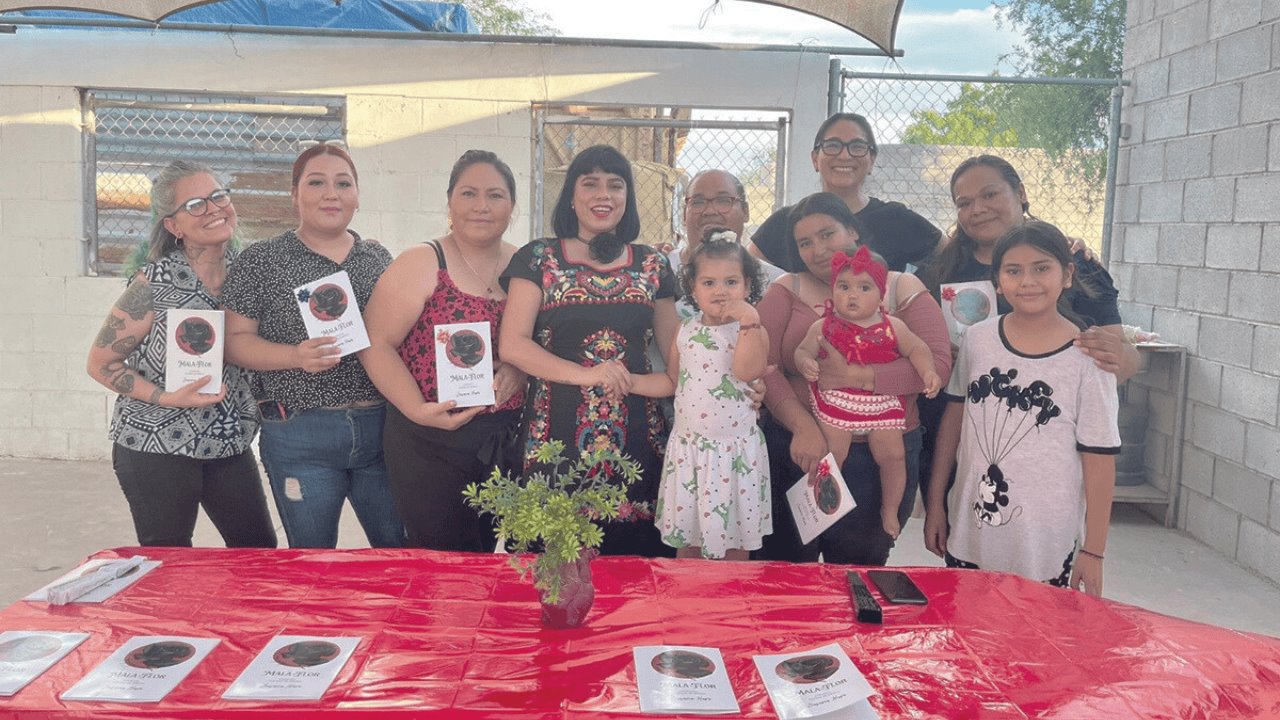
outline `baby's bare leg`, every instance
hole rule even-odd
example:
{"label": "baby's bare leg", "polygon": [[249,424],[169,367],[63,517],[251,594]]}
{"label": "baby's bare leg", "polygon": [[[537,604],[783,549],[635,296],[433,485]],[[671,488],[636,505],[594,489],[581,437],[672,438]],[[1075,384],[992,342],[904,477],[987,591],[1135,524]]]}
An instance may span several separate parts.
{"label": "baby's bare leg", "polygon": [[820,427],[829,448],[835,459],[836,467],[842,466],[848,454],[853,435],[851,431],[840,429],[819,420]]}
{"label": "baby's bare leg", "polygon": [[874,430],[869,433],[868,440],[871,452],[879,468],[880,473],[882,500],[881,515],[883,528],[887,534],[896,539],[901,529],[898,519],[898,510],[905,492],[906,478],[905,452],[903,440],[903,432],[899,430]]}

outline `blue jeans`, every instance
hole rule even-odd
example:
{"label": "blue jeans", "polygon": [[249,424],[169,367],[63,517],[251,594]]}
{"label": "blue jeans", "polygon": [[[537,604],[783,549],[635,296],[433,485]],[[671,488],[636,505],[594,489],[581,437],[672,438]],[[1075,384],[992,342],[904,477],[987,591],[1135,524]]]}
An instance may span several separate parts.
{"label": "blue jeans", "polygon": [[382,440],[385,412],[383,406],[345,409],[315,409],[298,412],[280,411],[277,404],[269,403],[277,411],[264,413],[260,442],[262,460],[270,481],[272,492],[290,547],[297,548],[335,548],[337,541],[339,520],[344,502],[349,499],[371,547],[403,547],[404,529],[395,511],[383,457]]}

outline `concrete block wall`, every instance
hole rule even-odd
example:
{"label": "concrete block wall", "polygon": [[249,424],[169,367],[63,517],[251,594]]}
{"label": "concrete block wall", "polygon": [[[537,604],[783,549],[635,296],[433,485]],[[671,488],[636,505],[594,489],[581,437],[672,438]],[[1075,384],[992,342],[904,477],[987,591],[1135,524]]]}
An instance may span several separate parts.
{"label": "concrete block wall", "polygon": [[[1111,262],[1121,288],[1122,310],[1127,320],[1148,327],[1190,350],[1185,438],[1181,447],[1157,457],[1148,452],[1148,472],[1158,485],[1169,481],[1170,459],[1182,460],[1178,525],[1210,545],[1276,581],[1280,581],[1280,299],[1280,94],[1280,3],[1261,0],[1129,0],[1124,75],[1133,83],[1125,97],[1124,119],[1131,132],[1120,148],[1115,236]],[[1147,441],[1172,442],[1170,421],[1176,409],[1169,400],[1173,377],[1156,368],[1137,380],[1149,395],[1153,418]]]}
{"label": "concrete block wall", "polygon": [[531,236],[533,103],[688,106],[790,111],[795,129],[791,136],[789,182],[795,188],[814,183],[806,140],[826,116],[827,56],[819,54],[516,45],[486,43],[246,36],[206,33],[39,30],[25,27],[0,42],[0,163],[7,171],[0,174],[0,283],[8,299],[0,312],[0,455],[101,460],[110,452],[106,431],[114,395],[91,380],[84,371],[85,355],[110,305],[124,289],[123,279],[86,276],[83,237],[85,159],[81,132],[80,88],[106,88],[251,94],[298,93],[346,97],[348,142],[361,176],[361,207],[352,227],[396,252],[446,232],[445,191],[452,163],[468,148],[491,149],[510,164],[517,177],[518,215],[507,236],[518,244]]}
{"label": "concrete block wall", "polygon": [[122,281],[84,277],[83,204],[79,93],[73,88],[0,86],[0,165],[9,169],[0,180],[0,231],[6,258],[0,265],[0,283],[8,300],[0,305],[0,335],[5,339],[0,354],[0,454],[72,457],[101,456],[111,398],[84,373],[85,354],[108,306],[123,288]]}

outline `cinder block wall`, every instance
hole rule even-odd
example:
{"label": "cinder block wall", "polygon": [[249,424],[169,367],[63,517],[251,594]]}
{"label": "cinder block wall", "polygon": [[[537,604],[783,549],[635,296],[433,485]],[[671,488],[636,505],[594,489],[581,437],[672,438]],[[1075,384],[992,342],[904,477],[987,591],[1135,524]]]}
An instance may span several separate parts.
{"label": "cinder block wall", "polygon": [[125,288],[122,278],[86,276],[84,262],[84,156],[79,89],[98,88],[264,94],[295,93],[344,96],[347,101],[347,136],[362,181],[361,208],[352,226],[396,252],[446,232],[445,191],[452,162],[469,147],[494,150],[512,166],[517,178],[520,210],[507,238],[520,244],[530,238],[533,102],[782,109],[792,112],[790,180],[794,189],[817,183],[808,161],[807,139],[826,116],[827,56],[822,54],[597,47],[562,47],[459,42],[248,36],[206,33],[37,30],[25,27],[0,42],[0,232],[0,266],[0,418],[0,455],[101,460],[110,452],[106,431],[114,395],[85,374],[85,355],[110,305]]}
{"label": "cinder block wall", "polygon": [[[1181,448],[1182,474],[1178,525],[1203,541],[1274,580],[1280,581],[1280,144],[1280,2],[1253,0],[1129,0],[1124,74],[1132,83],[1125,96],[1124,118],[1131,135],[1121,145],[1118,169],[1117,221],[1111,259],[1127,321],[1157,330],[1163,339],[1188,346],[1191,354],[1185,440]],[[1159,369],[1140,381],[1150,387],[1154,434],[1171,430],[1174,410],[1168,393],[1173,377]],[[1153,475],[1167,477],[1169,461],[1148,455]]]}

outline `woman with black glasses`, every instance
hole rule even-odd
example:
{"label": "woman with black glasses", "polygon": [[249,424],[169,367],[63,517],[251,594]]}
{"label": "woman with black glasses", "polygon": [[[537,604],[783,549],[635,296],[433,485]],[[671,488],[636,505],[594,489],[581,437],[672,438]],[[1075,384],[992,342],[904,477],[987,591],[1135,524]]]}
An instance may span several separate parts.
{"label": "woman with black glasses", "polygon": [[[238,220],[229,192],[207,166],[178,160],[164,169],[152,184],[151,207],[154,218],[147,265],[131,278],[127,288],[111,309],[88,355],[87,370],[91,377],[118,394],[109,434],[113,442],[113,466],[131,511],[140,546],[191,546],[198,508],[202,506],[229,547],[276,547],[276,540],[251,444],[258,429],[258,412],[242,369],[224,362],[219,393],[201,393],[214,378],[205,376],[174,391],[165,391],[166,332],[169,309],[220,310],[221,290],[233,252],[229,246]],[[214,339],[202,336],[201,347]]]}
{"label": "woman with black glasses", "polygon": [[[863,186],[876,161],[877,147],[872,127],[864,116],[854,113],[836,113],[821,124],[816,135],[811,157],[814,168],[820,175],[823,190],[839,197],[846,203],[868,232],[864,242],[885,259],[892,271],[903,271],[908,264],[918,265],[933,252],[941,236],[940,231],[923,217],[897,202],[888,202],[868,195]],[[777,211],[763,223],[752,238],[751,252],[790,272],[802,272],[806,269],[795,252],[790,232],[787,207]]]}

